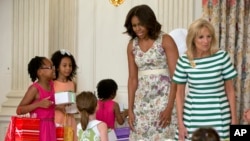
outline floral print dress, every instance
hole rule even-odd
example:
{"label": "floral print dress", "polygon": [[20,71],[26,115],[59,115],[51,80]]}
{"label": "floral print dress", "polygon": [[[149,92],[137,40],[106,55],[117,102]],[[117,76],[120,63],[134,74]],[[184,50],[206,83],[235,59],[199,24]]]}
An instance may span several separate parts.
{"label": "floral print dress", "polygon": [[78,141],[100,141],[100,133],[97,126],[97,125],[102,122],[97,120],[93,120],[89,122],[85,131],[82,130],[82,128],[81,123],[78,123],[77,127],[77,131]]}
{"label": "floral print dress", "polygon": [[134,112],[135,116],[135,132],[131,131],[130,136],[130,141],[136,141],[140,140],[147,141],[163,141],[167,139],[173,139],[176,129],[177,123],[177,119],[175,109],[173,110],[172,115],[172,120],[170,125],[165,128],[162,128],[158,125],[160,112],[164,110],[168,102],[168,98],[170,90],[170,85],[171,79],[169,75],[168,68],[166,60],[166,56],[163,48],[162,47],[162,33],[158,39],[154,42],[152,46],[148,51],[144,52],[140,49],[139,45],[138,38],[133,39],[133,53],[135,57],[135,61],[138,68],[138,85],[137,89],[135,93]]}

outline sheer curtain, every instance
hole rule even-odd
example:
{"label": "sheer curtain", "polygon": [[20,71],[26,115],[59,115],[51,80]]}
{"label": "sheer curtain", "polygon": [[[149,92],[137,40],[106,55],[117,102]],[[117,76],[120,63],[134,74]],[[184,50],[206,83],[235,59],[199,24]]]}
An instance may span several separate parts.
{"label": "sheer curtain", "polygon": [[236,77],[235,81],[235,87],[237,99],[237,111],[239,123],[244,123],[242,117],[244,110],[250,108],[250,0],[202,0],[203,10],[203,18],[207,19],[214,25],[216,30],[216,34],[219,40],[219,47],[224,50],[228,51],[238,73],[237,79]]}

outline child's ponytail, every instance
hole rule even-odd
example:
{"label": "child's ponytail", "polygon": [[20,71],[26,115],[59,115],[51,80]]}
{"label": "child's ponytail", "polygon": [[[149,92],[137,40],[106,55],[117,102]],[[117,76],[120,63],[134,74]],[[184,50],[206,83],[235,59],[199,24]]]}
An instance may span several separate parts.
{"label": "child's ponytail", "polygon": [[89,115],[91,115],[95,114],[97,106],[97,99],[95,95],[91,92],[87,91],[85,91],[81,92],[81,93],[77,95],[76,99],[76,103],[78,111],[80,112],[81,118],[80,120],[81,124],[83,130],[86,130],[89,120]]}
{"label": "child's ponytail", "polygon": [[80,122],[83,130],[85,130],[87,127],[89,120],[89,115],[86,110],[82,110],[81,112],[80,110],[80,115],[81,117]]}

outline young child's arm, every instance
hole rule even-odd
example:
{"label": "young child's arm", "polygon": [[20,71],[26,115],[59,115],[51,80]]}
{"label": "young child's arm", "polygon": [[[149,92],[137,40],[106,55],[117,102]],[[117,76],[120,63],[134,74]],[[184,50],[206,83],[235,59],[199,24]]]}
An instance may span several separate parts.
{"label": "young child's arm", "polygon": [[116,121],[117,121],[119,125],[121,125],[125,122],[124,118],[125,120],[126,115],[123,114],[120,110],[119,104],[115,102],[114,104],[114,108]]}
{"label": "young child's arm", "polygon": [[26,114],[30,112],[39,107],[43,108],[47,108],[53,104],[54,104],[54,103],[47,99],[51,98],[49,97],[48,97],[38,102],[36,102],[32,104],[31,103],[39,97],[38,90],[34,87],[32,86],[28,88],[28,89],[16,110],[17,115]]}
{"label": "young child's arm", "polygon": [[98,124],[97,127],[100,133],[100,135],[101,141],[109,141],[108,136],[108,128],[106,124],[107,123],[102,122]]}
{"label": "young child's arm", "polygon": [[128,115],[128,109],[123,109],[125,110],[121,112],[121,114],[124,120]]}

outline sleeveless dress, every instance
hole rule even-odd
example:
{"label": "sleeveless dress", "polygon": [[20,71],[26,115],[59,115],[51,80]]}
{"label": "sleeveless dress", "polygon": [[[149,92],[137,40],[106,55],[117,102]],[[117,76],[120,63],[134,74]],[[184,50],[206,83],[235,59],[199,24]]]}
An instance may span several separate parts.
{"label": "sleeveless dress", "polygon": [[173,139],[177,125],[177,121],[175,109],[173,109],[172,116],[172,120],[170,125],[165,128],[162,128],[158,125],[160,112],[164,110],[168,102],[168,98],[170,90],[170,85],[171,79],[169,75],[168,66],[166,60],[166,56],[163,48],[162,47],[162,34],[156,39],[152,46],[148,51],[144,52],[139,48],[138,38],[133,39],[133,53],[135,57],[135,61],[138,68],[138,84],[137,89],[135,93],[134,107],[135,121],[135,125],[134,125],[136,132],[131,131],[130,136],[130,141],[136,141],[140,140],[147,141],[163,141],[167,139]]}
{"label": "sleeveless dress", "polygon": [[[63,113],[63,112],[59,110],[55,110],[55,123],[62,125],[67,124],[67,126],[71,126],[73,128],[74,134],[74,141],[77,141],[76,128],[76,121],[74,115],[75,114],[67,114],[67,119],[64,118],[66,117],[65,114],[67,113]],[[62,82],[55,80],[54,81],[54,86],[55,92],[61,92],[70,91],[74,92],[75,90],[75,86],[73,81]],[[66,119],[66,123],[64,123],[65,121]]]}
{"label": "sleeveless dress", "polygon": [[[38,108],[30,112],[31,115],[35,114],[38,116],[36,117],[40,119],[40,140],[38,141],[56,141],[56,130],[54,120],[55,109],[55,105],[54,104],[47,108]],[[55,103],[53,80],[52,82],[51,80],[50,85],[51,90],[48,91],[43,89],[37,82],[36,82],[31,85],[35,87],[38,89],[39,95],[39,99],[33,102],[34,103],[39,101],[45,98],[50,97],[49,100]]]}
{"label": "sleeveless dress", "polygon": [[[231,117],[229,104],[225,90],[224,85],[224,81],[234,78],[237,74],[230,60],[230,58],[227,52],[220,50],[218,52],[211,56],[204,58],[194,59],[196,66],[192,68],[186,55],[186,53],[178,59],[177,66],[174,74],[173,81],[177,83],[182,84],[188,83],[189,91],[185,99],[183,117],[184,124],[187,129],[190,138],[185,140],[191,140],[192,134],[195,130],[201,127],[212,127],[217,131],[219,135],[222,140],[229,139],[229,130],[231,121]],[[178,129],[176,134],[175,139],[178,140]]]}
{"label": "sleeveless dress", "polygon": [[108,128],[114,129],[115,127],[115,119],[114,106],[114,102],[113,100],[101,101],[103,100],[98,100],[98,109],[96,113],[96,119],[104,122],[107,124]]}
{"label": "sleeveless dress", "polygon": [[80,123],[77,126],[77,131],[78,141],[100,141],[100,135],[99,131],[97,127],[98,124],[102,122],[98,120],[93,120],[89,122],[85,131],[82,130],[82,127]]}

